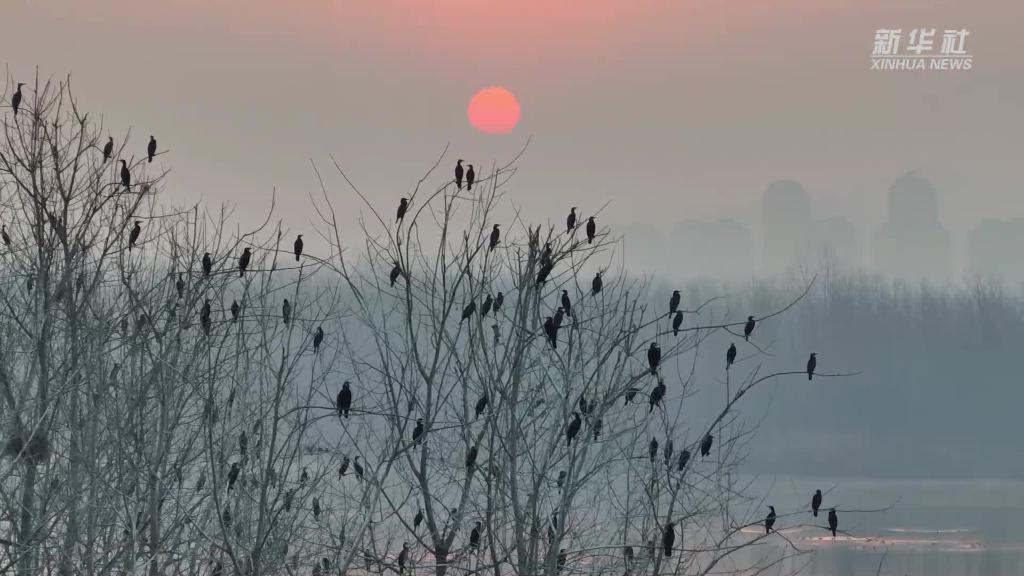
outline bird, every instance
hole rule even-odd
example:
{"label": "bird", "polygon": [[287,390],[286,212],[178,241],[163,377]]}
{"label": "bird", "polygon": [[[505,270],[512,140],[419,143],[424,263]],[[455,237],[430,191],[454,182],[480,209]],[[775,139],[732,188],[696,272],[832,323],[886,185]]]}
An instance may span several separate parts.
{"label": "bird", "polygon": [[673,335],[677,336],[683,321],[683,315],[682,311],[676,311],[672,323]]}
{"label": "bird", "polygon": [[400,201],[397,212],[396,222],[400,223],[404,218],[408,209],[408,199],[404,197],[400,199]]}
{"label": "bird", "polygon": [[476,307],[475,300],[471,299],[469,303],[463,309],[460,322],[468,319],[475,313]]}
{"label": "bird", "polygon": [[285,494],[284,501],[284,508],[286,512],[291,510],[294,497],[295,490],[290,490]]}
{"label": "bird", "polygon": [[300,480],[300,485],[304,485],[309,479],[308,469],[304,466],[301,471]]}
{"label": "bird", "polygon": [[302,234],[298,234],[293,244],[295,259],[298,263],[302,254],[303,250],[304,243],[302,239],[303,235]]}
{"label": "bird", "polygon": [[561,470],[556,481],[557,488],[562,488],[564,485],[567,476],[567,472],[563,470],[562,472]]}
{"label": "bird", "polygon": [[491,310],[493,305],[493,300],[492,295],[488,294],[485,299],[481,307],[481,316],[485,318]]}
{"label": "bird", "polygon": [[479,548],[482,528],[481,522],[477,521],[471,531],[469,541],[469,548],[474,550]]}
{"label": "bird", "polygon": [[550,262],[542,262],[537,274],[536,285],[540,286],[544,284],[549,276],[553,269],[553,264]]}
{"label": "bird", "polygon": [[486,392],[477,400],[475,407],[475,417],[479,418],[480,415],[485,411],[487,407],[489,402],[489,398]]}
{"label": "bird", "polygon": [[186,284],[181,273],[178,273],[176,283],[175,285],[177,296],[179,300],[183,297],[186,286]]}
{"label": "bird", "polygon": [[727,351],[726,357],[727,363],[727,370],[735,361],[737,353],[737,350],[734,343],[731,343]]}
{"label": "bird", "polygon": [[286,326],[290,324],[292,308],[290,303],[288,299],[284,299],[282,307],[282,316],[283,322]]}
{"label": "bird", "polygon": [[364,471],[363,466],[359,463],[360,457],[356,456],[353,461],[353,468],[356,475],[361,481],[364,475]]}
{"label": "bird", "polygon": [[470,447],[465,459],[465,464],[467,471],[471,471],[474,467],[478,454],[478,449],[476,445]]}
{"label": "bird", "polygon": [[713,436],[709,433],[702,441],[700,447],[701,454],[702,458],[707,457],[710,453],[711,448],[713,443]]}
{"label": "bird", "polygon": [[652,342],[649,347],[647,355],[649,364],[650,372],[652,375],[656,375],[661,359],[661,351],[656,342]]}
{"label": "bird", "polygon": [[424,514],[422,508],[419,508],[414,518],[413,523],[413,527],[415,531],[422,522],[424,518]]}
{"label": "bird", "polygon": [[342,388],[339,392],[336,399],[336,405],[339,416],[341,416],[347,419],[349,416],[352,400],[352,393],[349,382],[345,381],[342,386]]}
{"label": "bird", "polygon": [[152,162],[157,150],[157,142],[155,138],[151,135],[147,148],[147,152],[148,162],[150,163]]}
{"label": "bird", "polygon": [[416,425],[413,430],[412,435],[413,444],[416,445],[420,444],[424,433],[424,424],[422,418],[416,420]]}
{"label": "bird", "polygon": [[755,321],[753,316],[748,316],[747,322],[744,327],[744,339],[748,341],[751,334],[755,327]]}
{"label": "bird", "polygon": [[575,229],[576,225],[577,218],[576,211],[577,207],[572,207],[566,219],[567,233],[571,233]]}
{"label": "bird", "polygon": [[119,161],[122,165],[120,171],[120,179],[122,184],[126,190],[130,190],[131,180],[131,174],[126,161],[122,159]]}
{"label": "bird", "polygon": [[554,351],[557,349],[557,330],[552,317],[546,317],[544,324],[544,330],[549,343]]}
{"label": "bird", "polygon": [[624,556],[624,560],[627,566],[627,572],[631,567],[635,559],[634,551],[632,546],[625,546],[623,552]]}
{"label": "bird", "polygon": [[593,436],[594,441],[597,441],[600,435],[602,428],[603,423],[601,418],[595,418],[591,424]]}
{"label": "bird", "polygon": [[232,519],[231,514],[229,508],[225,508],[222,515],[222,519],[223,523],[226,527],[230,527]]}
{"label": "bird", "polygon": [[348,456],[344,456],[342,461],[339,467],[339,478],[344,477],[347,472],[348,468],[350,464],[350,460]]}
{"label": "bird", "polygon": [[811,353],[807,363],[806,370],[809,381],[812,380],[817,364],[816,353]]}
{"label": "bird", "polygon": [[9,247],[11,244],[11,239],[6,229],[6,225],[2,225],[0,228],[0,238],[3,241],[4,245]]}
{"label": "bird", "polygon": [[665,527],[662,542],[663,546],[664,557],[671,557],[676,535],[673,522],[668,522]]}
{"label": "bird", "polygon": [[200,324],[203,331],[208,337],[210,333],[212,325],[211,316],[211,307],[210,300],[206,299],[201,310],[200,319]]}
{"label": "bird", "polygon": [[202,268],[204,277],[209,277],[211,273],[212,269],[212,260],[211,256],[209,252],[205,252],[202,261]]}
{"label": "bird", "polygon": [[321,513],[321,509],[318,498],[314,497],[312,500],[312,510],[315,520],[319,519]]}
{"label": "bird", "polygon": [[244,430],[240,433],[239,440],[239,453],[243,458],[247,455],[248,441],[245,431]]}
{"label": "bird", "polygon": [[499,224],[494,224],[490,235],[489,242],[489,251],[492,251],[496,248],[500,241],[500,235]]}
{"label": "bird", "polygon": [[774,506],[768,506],[770,509],[770,511],[765,519],[765,526],[766,534],[769,534],[771,532],[776,521],[777,515]]}
{"label": "bird", "polygon": [[251,250],[248,246],[243,251],[243,252],[238,261],[239,277],[243,277],[250,263],[251,259]]}
{"label": "bird", "polygon": [[[655,406],[660,406],[666,391],[666,387],[664,383],[659,381],[659,382],[651,392],[649,398],[649,414],[652,413]],[[627,404],[631,397],[627,395]]]}
{"label": "bird", "polygon": [[669,314],[673,314],[677,311],[679,306],[681,302],[681,295],[679,290],[674,290],[670,298],[669,305]]}
{"label": "bird", "polygon": [[586,232],[588,243],[592,243],[596,235],[596,225],[595,218],[591,215],[588,219],[586,227]]}
{"label": "bird", "polygon": [[552,263],[552,248],[550,242],[546,242],[544,249],[541,256],[540,261],[542,265],[546,263]]}
{"label": "bird", "polygon": [[502,292],[498,292],[494,299],[493,308],[493,312],[498,312],[502,306],[504,301],[504,295]]}
{"label": "bird", "polygon": [[23,96],[22,93],[22,87],[26,83],[18,83],[14,95],[12,96],[11,103],[14,115],[17,116]]}
{"label": "bird", "polygon": [[567,447],[571,445],[572,440],[578,435],[581,425],[581,420],[579,412],[573,412],[573,419],[567,427],[566,431]]}
{"label": "bird", "polygon": [[573,316],[572,307],[571,301],[567,290],[562,290],[561,301],[561,307],[565,312],[565,313],[571,317]]}
{"label": "bird", "polygon": [[817,489],[812,499],[811,504],[812,508],[812,512],[814,517],[818,517],[819,510],[822,503],[823,498],[822,493],[820,489]]}
{"label": "bird", "polygon": [[392,287],[394,287],[395,283],[400,275],[402,271],[400,265],[396,262],[389,275],[390,285]]}
{"label": "bird", "polygon": [[674,447],[671,438],[669,438],[666,443],[663,449],[664,459],[666,468],[671,466],[671,459],[674,451]]}
{"label": "bird", "polygon": [[240,472],[239,464],[236,462],[232,463],[228,476],[228,490],[230,491],[234,486],[239,476]]}
{"label": "bird", "polygon": [[463,159],[458,159],[454,170],[455,176],[455,180],[458,190],[462,189],[464,170],[462,165]]}
{"label": "bird", "polygon": [[324,332],[322,327],[318,327],[314,335],[313,344],[314,353],[318,352],[324,338]]}
{"label": "bird", "polygon": [[838,517],[835,508],[830,508],[828,518],[829,528],[832,533],[834,539],[837,535],[838,521]]}
{"label": "bird", "polygon": [[651,462],[653,462],[657,459],[659,444],[656,437],[652,437],[651,441],[649,443],[649,457]]}
{"label": "bird", "polygon": [[584,393],[581,393],[578,398],[577,403],[580,411],[584,416],[588,416],[592,412],[593,408],[593,404],[588,403]]}
{"label": "bird", "polygon": [[553,318],[553,322],[556,330],[560,329],[562,325],[565,313],[564,309],[562,307],[558,307]]}
{"label": "bird", "polygon": [[684,449],[680,454],[678,460],[677,471],[683,471],[688,463],[691,455],[689,451]]}
{"label": "bird", "polygon": [[409,546],[408,542],[403,542],[403,547],[401,551],[398,556],[397,561],[400,575],[404,573],[405,566],[407,562],[408,554],[409,550]]}
{"label": "bird", "polygon": [[592,295],[595,296],[601,292],[603,285],[602,277],[601,276],[601,272],[597,272],[592,282]]}
{"label": "bird", "polygon": [[472,186],[475,180],[475,172],[472,164],[467,164],[466,178],[467,190],[472,190]]}
{"label": "bird", "polygon": [[128,240],[129,250],[132,250],[141,234],[141,221],[136,220],[134,223],[134,227],[131,229]]}
{"label": "bird", "polygon": [[240,306],[237,301],[238,300],[233,300],[232,304],[230,309],[232,317],[232,321],[236,321],[239,316],[240,312]]}
{"label": "bird", "polygon": [[108,136],[108,140],[104,146],[102,150],[103,156],[103,162],[106,163],[110,158],[112,154],[114,146],[114,142],[112,137]]}

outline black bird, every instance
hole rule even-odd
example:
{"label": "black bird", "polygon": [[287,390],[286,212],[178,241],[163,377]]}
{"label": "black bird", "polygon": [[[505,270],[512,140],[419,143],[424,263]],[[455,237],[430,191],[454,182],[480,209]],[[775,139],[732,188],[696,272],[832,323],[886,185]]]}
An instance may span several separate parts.
{"label": "black bird", "polygon": [[546,317],[544,324],[544,330],[549,343],[553,349],[557,349],[557,332],[558,330],[555,325],[552,317]]}
{"label": "black bird", "polygon": [[578,435],[581,425],[581,420],[579,412],[573,412],[573,419],[566,428],[567,447],[571,444],[572,440]]}
{"label": "black bird", "polygon": [[303,235],[299,234],[293,244],[295,259],[298,262],[300,258],[303,251],[304,243],[302,239]]}
{"label": "black bird", "polygon": [[592,423],[592,427],[593,437],[594,441],[597,441],[600,435],[602,428],[603,423],[601,418],[595,418]]}
{"label": "black bird", "polygon": [[284,299],[282,307],[282,317],[283,321],[286,326],[290,324],[291,318],[291,314],[292,310],[291,305],[288,299]]}
{"label": "black bird", "polygon": [[318,327],[315,333],[313,341],[313,345],[314,353],[318,352],[324,338],[324,332],[322,327]]}
{"label": "black bird", "polygon": [[460,190],[462,189],[464,170],[462,166],[463,159],[458,159],[454,172],[455,174],[455,181],[457,185],[457,189]]}
{"label": "black bird", "polygon": [[570,298],[567,290],[562,290],[561,301],[561,307],[565,312],[565,313],[571,317],[573,317],[572,306]]}
{"label": "black bird", "polygon": [[756,324],[753,316],[748,316],[748,318],[744,328],[744,336],[745,340],[749,341],[749,337],[754,329]]}
{"label": "black bird", "polygon": [[240,433],[239,440],[239,449],[240,455],[244,458],[247,454],[248,440],[244,430]]}
{"label": "black bird", "polygon": [[321,513],[321,509],[318,498],[314,497],[312,500],[312,510],[315,520],[319,520],[319,518]]}
{"label": "black bird", "polygon": [[823,497],[820,489],[817,489],[811,501],[813,515],[817,518]]}
{"label": "black bird", "polygon": [[504,296],[502,292],[498,292],[494,299],[493,308],[494,312],[498,312],[503,304]]}
{"label": "black bird", "polygon": [[727,371],[734,362],[737,354],[737,350],[734,343],[732,343],[727,351],[726,359],[727,361]]}
{"label": "black bird", "polygon": [[838,521],[838,517],[835,508],[830,508],[828,518],[829,528],[832,533],[834,539],[837,535]]}
{"label": "black bird", "polygon": [[[652,413],[655,406],[660,406],[666,391],[666,387],[664,383],[659,381],[659,382],[651,392],[649,398],[649,414]],[[627,404],[631,397],[632,396],[627,396]]]}
{"label": "black bird", "polygon": [[239,464],[236,462],[232,463],[228,476],[228,490],[230,491],[234,486],[239,476],[240,472]]}
{"label": "black bird", "polygon": [[564,310],[561,306],[556,309],[555,315],[553,319],[554,325],[556,330],[560,329],[562,325],[564,317]]}
{"label": "black bird", "polygon": [[624,404],[627,405],[633,400],[635,396],[641,389],[634,387],[629,387],[625,392],[624,397],[625,401]]}
{"label": "black bird", "polygon": [[771,532],[776,521],[777,515],[774,506],[769,506],[770,510],[765,520],[765,526],[766,534],[769,534]]}
{"label": "black bird", "polygon": [[148,145],[147,150],[148,162],[150,163],[152,162],[157,150],[157,143],[155,138],[151,135]]}
{"label": "black bird", "polygon": [[120,161],[122,165],[120,171],[120,177],[122,186],[127,190],[129,190],[131,185],[131,174],[126,161],[122,159]]}
{"label": "black bird", "polygon": [[567,553],[566,549],[562,548],[559,553],[557,563],[557,568],[559,573],[564,569],[567,562]]}
{"label": "black bird", "polygon": [[243,251],[243,252],[238,261],[239,277],[243,277],[250,263],[251,259],[251,250],[248,246]]}
{"label": "black bird", "polygon": [[300,480],[300,485],[303,485],[309,481],[309,476],[307,467],[303,467],[301,471]]}
{"label": "black bird", "polygon": [[202,268],[204,277],[209,277],[211,273],[213,264],[211,256],[209,252],[205,252],[202,261]]}
{"label": "black bird", "polygon": [[424,432],[424,426],[422,418],[416,420],[416,425],[413,430],[412,435],[413,444],[417,445],[421,442]]}
{"label": "black bird", "polygon": [[485,411],[487,407],[489,402],[489,398],[486,392],[477,400],[475,407],[475,417],[479,418],[480,415]]}
{"label": "black bird", "polygon": [[541,265],[553,263],[552,258],[552,248],[550,242],[546,242],[540,260]]}
{"label": "black bird", "polygon": [[477,521],[471,531],[469,541],[469,548],[474,550],[479,548],[482,526],[481,522]]}
{"label": "black bird", "polygon": [[465,459],[465,464],[467,471],[473,470],[478,454],[478,449],[476,444],[469,449]]}
{"label": "black bird", "polygon": [[239,317],[240,311],[240,306],[237,301],[238,300],[233,300],[230,310],[231,312],[233,322]]}
{"label": "black bird", "polygon": [[665,557],[671,557],[676,535],[673,522],[668,522],[664,530],[663,539],[663,551]]}
{"label": "black bird", "polygon": [[576,225],[577,218],[576,211],[577,207],[572,207],[566,219],[567,233],[571,233],[575,229]]}
{"label": "black bird", "polygon": [[707,457],[710,453],[711,448],[713,443],[713,436],[709,433],[702,441],[700,447],[701,454],[702,458]]}
{"label": "black bird", "polygon": [[108,136],[108,141],[104,146],[102,151],[103,155],[103,163],[107,162],[111,157],[114,146],[113,138]]}
{"label": "black bird", "polygon": [[6,226],[2,225],[0,228],[0,236],[5,246],[11,246],[11,238],[6,230]]}
{"label": "black bird", "polygon": [[211,309],[210,300],[206,299],[201,310],[200,320],[200,324],[203,331],[207,336],[210,334],[212,326],[211,315]]}
{"label": "black bird", "polygon": [[586,228],[586,232],[588,243],[592,243],[596,235],[596,224],[595,220],[593,216],[588,218]]}
{"label": "black bird", "polygon": [[136,220],[133,227],[130,232],[128,242],[129,246],[129,250],[132,250],[141,234],[141,221]]}
{"label": "black bird", "polygon": [[811,353],[807,363],[806,369],[809,382],[812,379],[817,365],[816,353]]}
{"label": "black bird", "polygon": [[673,335],[677,337],[680,328],[683,322],[683,315],[682,311],[676,311],[672,323]]}
{"label": "black bird", "polygon": [[353,461],[353,468],[356,475],[358,479],[362,480],[364,475],[364,471],[363,466],[359,463],[360,457],[356,456]]}
{"label": "black bird", "polygon": [[424,518],[424,514],[422,508],[419,508],[414,518],[413,523],[413,527],[415,531],[422,522]]}
{"label": "black bird", "polygon": [[408,557],[409,547],[408,542],[403,542],[403,547],[401,551],[398,556],[397,561],[399,569],[399,575],[403,574],[407,561]]}
{"label": "black bird", "polygon": [[658,453],[659,444],[656,437],[652,437],[652,438],[649,444],[649,458],[652,463],[656,460]]}
{"label": "black bird", "polygon": [[562,472],[561,470],[556,481],[557,488],[562,488],[564,485],[567,476],[567,472],[563,470]]}
{"label": "black bird", "polygon": [[475,180],[475,172],[472,164],[467,164],[466,178],[467,190],[472,190],[472,186]]}
{"label": "black bird", "polygon": [[624,555],[624,560],[627,566],[627,572],[631,568],[633,563],[635,559],[634,552],[632,546],[625,546],[623,551]]}
{"label": "black bird", "polygon": [[497,246],[500,241],[500,237],[499,224],[494,224],[490,235],[489,242],[489,251],[493,251]]}
{"label": "black bird", "polygon": [[601,272],[597,272],[592,282],[592,295],[595,296],[601,292],[603,285],[602,277],[601,276]]}
{"label": "black bird", "polygon": [[11,103],[13,110],[14,115],[17,116],[23,96],[22,93],[22,87],[26,83],[18,83],[16,90],[13,96],[12,95]]}
{"label": "black bird", "polygon": [[679,306],[681,302],[681,295],[679,290],[674,290],[670,298],[669,307],[669,314],[673,314],[677,311]]}
{"label": "black bird", "polygon": [[473,315],[476,310],[475,300],[471,299],[469,303],[464,308],[462,312],[461,321],[467,320]]}
{"label": "black bird", "polygon": [[536,285],[542,285],[546,282],[548,277],[553,269],[553,264],[550,262],[542,262],[537,275]]}
{"label": "black bird", "polygon": [[343,416],[344,418],[348,418],[351,407],[352,399],[352,392],[348,381],[345,381],[336,398],[336,403],[339,416]]}
{"label": "black bird", "polygon": [[488,294],[485,299],[482,305],[481,310],[481,316],[484,317],[491,311],[493,304],[493,300],[490,294]]}
{"label": "black bird", "polygon": [[222,515],[222,519],[223,523],[226,527],[230,527],[232,519],[231,514],[229,508],[225,508]]}
{"label": "black bird", "polygon": [[290,490],[285,494],[284,501],[284,507],[285,511],[290,511],[293,503],[294,495],[295,490]]}
{"label": "black bird", "polygon": [[669,438],[666,443],[663,450],[665,464],[667,468],[671,466],[671,460],[674,450],[673,441]]}
{"label": "black bird", "polygon": [[396,222],[401,222],[404,218],[408,209],[408,199],[403,197],[400,201],[397,211],[397,215]]}
{"label": "black bird", "polygon": [[688,463],[691,455],[689,451],[684,449],[680,454],[678,460],[677,471],[683,471]]}
{"label": "black bird", "polygon": [[595,404],[588,403],[584,393],[581,393],[578,398],[577,404],[581,413],[585,416],[589,416],[593,409]]}
{"label": "black bird", "polygon": [[400,265],[396,262],[389,275],[390,285],[392,287],[394,287],[396,281],[401,274],[401,269]]}
{"label": "black bird", "polygon": [[656,376],[661,359],[661,351],[659,346],[654,342],[652,342],[649,347],[647,355],[651,374]]}
{"label": "black bird", "polygon": [[339,478],[344,477],[347,472],[348,468],[350,464],[350,460],[348,456],[344,456],[339,468]]}

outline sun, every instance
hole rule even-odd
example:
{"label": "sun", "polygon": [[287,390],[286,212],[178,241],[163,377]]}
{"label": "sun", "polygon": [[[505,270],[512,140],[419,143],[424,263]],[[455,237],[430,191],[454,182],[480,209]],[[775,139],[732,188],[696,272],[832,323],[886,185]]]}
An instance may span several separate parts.
{"label": "sun", "polygon": [[484,133],[501,134],[511,131],[517,124],[520,118],[520,106],[515,96],[502,86],[491,86],[480,90],[473,95],[467,107],[467,116],[470,123],[477,129]]}

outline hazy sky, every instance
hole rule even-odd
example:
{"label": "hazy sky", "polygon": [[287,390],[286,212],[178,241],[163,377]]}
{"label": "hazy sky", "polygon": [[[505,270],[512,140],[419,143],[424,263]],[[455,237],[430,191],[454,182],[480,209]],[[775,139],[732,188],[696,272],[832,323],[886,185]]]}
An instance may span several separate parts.
{"label": "hazy sky", "polygon": [[[151,132],[170,153],[159,160],[171,168],[170,199],[241,202],[257,211],[267,205],[272,188],[294,199],[280,213],[295,228],[307,221],[306,195],[315,185],[308,159],[325,161],[332,152],[366,192],[390,208],[450,141],[452,154],[485,166],[503,159],[534,137],[511,191],[528,215],[561,217],[569,205],[593,207],[611,200],[608,220],[621,223],[643,220],[664,226],[683,218],[730,216],[756,226],[761,192],[772,179],[793,177],[811,193],[818,216],[846,215],[863,228],[882,221],[888,184],[905,171],[917,168],[937,185],[943,218],[960,244],[965,230],[980,218],[1024,215],[1020,144],[1024,124],[1023,3],[1017,0],[779,0],[627,0],[159,0],[4,0],[0,26],[0,58],[17,79],[71,73],[80,100],[118,133],[130,127],[140,155]],[[868,70],[875,28],[966,28],[975,69],[969,72],[881,72]],[[467,124],[464,107],[474,90],[492,84],[506,85],[522,102],[522,123],[507,136],[480,135]],[[354,201],[337,180],[331,180],[342,201]]]}

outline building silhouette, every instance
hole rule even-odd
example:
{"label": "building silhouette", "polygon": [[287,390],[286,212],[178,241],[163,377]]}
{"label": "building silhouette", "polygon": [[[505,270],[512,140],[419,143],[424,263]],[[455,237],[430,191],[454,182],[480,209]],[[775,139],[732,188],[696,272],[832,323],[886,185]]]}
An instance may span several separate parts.
{"label": "building silhouette", "polygon": [[926,280],[935,281],[948,279],[951,273],[951,257],[949,233],[939,221],[937,195],[930,181],[911,171],[898,179],[890,187],[888,194],[888,218],[876,232],[872,249],[874,266],[877,271],[893,278],[914,281]]}

